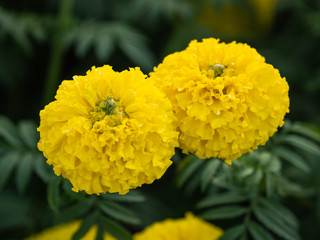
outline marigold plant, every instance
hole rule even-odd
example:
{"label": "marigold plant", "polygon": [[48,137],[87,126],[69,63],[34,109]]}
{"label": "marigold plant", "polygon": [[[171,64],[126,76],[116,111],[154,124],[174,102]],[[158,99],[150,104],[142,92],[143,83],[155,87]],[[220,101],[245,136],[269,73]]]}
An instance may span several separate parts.
{"label": "marigold plant", "polygon": [[41,122],[39,127],[40,135],[39,148],[47,159],[47,163],[53,166],[55,173],[69,179],[73,186],[73,191],[84,190],[89,194],[111,192],[118,192],[122,194],[145,183],[151,183],[162,176],[171,163],[170,159],[174,152],[174,148],[177,144],[177,133],[173,125],[174,117],[170,102],[138,68],[127,70],[119,73],[114,71],[110,65],[97,68],[93,67],[85,76],[76,76],[70,81],[63,81],[57,92],[56,99],[44,108],[40,113]]}
{"label": "marigold plant", "polygon": [[266,63],[264,58],[248,45],[234,42],[228,44],[220,43],[218,39],[211,38],[198,42],[193,40],[185,50],[171,54],[165,58],[161,64],[150,73],[151,78],[155,81],[157,86],[164,91],[172,103],[177,120],[178,128],[180,132],[179,143],[184,153],[194,153],[201,158],[217,157],[223,159],[228,163],[245,153],[250,152],[266,142],[276,131],[278,127],[284,125],[283,117],[289,110],[288,85],[286,81],[272,65]]}
{"label": "marigold plant", "polygon": [[[68,240],[72,239],[74,233],[78,230],[81,225],[81,221],[76,221],[67,223],[52,227],[47,229],[42,232],[32,236],[29,237],[25,240]],[[96,236],[97,232],[97,226],[92,226],[89,230],[81,239],[82,240],[94,240]],[[103,237],[104,240],[116,240],[115,238],[110,235],[106,233],[105,233]]]}
{"label": "marigold plant", "polygon": [[141,232],[134,235],[133,240],[169,240],[176,240],[180,239],[187,240],[218,240],[223,233],[223,230],[197,217],[190,213],[187,213],[185,218],[177,219],[167,219],[163,221],[155,223],[145,229]]}

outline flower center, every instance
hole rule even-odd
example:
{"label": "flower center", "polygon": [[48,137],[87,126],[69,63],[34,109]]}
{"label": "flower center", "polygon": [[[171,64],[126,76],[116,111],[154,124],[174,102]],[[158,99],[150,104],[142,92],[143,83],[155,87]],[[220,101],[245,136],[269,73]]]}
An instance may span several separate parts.
{"label": "flower center", "polygon": [[115,100],[111,97],[109,97],[105,100],[97,103],[95,108],[90,112],[90,119],[92,120],[93,124],[104,119],[107,115],[106,121],[107,125],[112,126],[116,126],[120,125],[123,119],[127,117],[127,115],[124,110],[124,108],[120,105],[119,100]]}
{"label": "flower center", "polygon": [[210,78],[214,79],[221,76],[224,72],[224,71],[227,67],[221,64],[214,64],[216,65],[212,65],[208,67],[208,68],[203,71],[202,72],[207,75],[208,78]]}

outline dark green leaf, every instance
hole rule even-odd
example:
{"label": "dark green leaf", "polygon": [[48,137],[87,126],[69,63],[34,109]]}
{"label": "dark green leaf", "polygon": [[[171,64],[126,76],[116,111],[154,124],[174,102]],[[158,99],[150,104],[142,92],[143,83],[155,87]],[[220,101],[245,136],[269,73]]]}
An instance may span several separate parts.
{"label": "dark green leaf", "polygon": [[278,175],[277,177],[278,187],[280,188],[278,188],[281,192],[281,194],[291,195],[301,197],[309,197],[313,195],[314,193],[314,188],[300,185],[300,184],[295,183],[285,178],[280,175]]}
{"label": "dark green leaf", "polygon": [[295,135],[288,135],[283,138],[284,142],[305,151],[309,152],[318,156],[320,156],[320,148],[317,144],[312,141],[302,137]]}
{"label": "dark green leaf", "polygon": [[275,190],[275,186],[274,175],[271,173],[266,173],[266,192],[268,197],[270,197],[274,194]]}
{"label": "dark green leaf", "polygon": [[262,198],[259,198],[258,202],[264,209],[268,211],[276,217],[279,219],[277,220],[284,222],[295,229],[298,230],[298,221],[296,217],[286,208],[278,203],[274,202],[273,202],[270,200]]}
{"label": "dark green leaf", "polygon": [[109,193],[100,195],[104,198],[104,199],[116,201],[121,202],[141,202],[145,201],[145,197],[140,193],[134,190],[131,190],[130,192],[124,195],[122,195],[115,193]]}
{"label": "dark green leaf", "polygon": [[223,232],[225,233],[223,235],[219,240],[234,240],[241,236],[243,233],[244,235],[245,229],[244,225],[237,225],[237,226],[230,228]]}
{"label": "dark green leaf", "polygon": [[32,149],[36,149],[37,148],[37,144],[38,138],[37,128],[34,122],[32,121],[22,121],[18,123],[18,128],[21,138],[26,145]]}
{"label": "dark green leaf", "polygon": [[61,178],[56,176],[57,175],[52,175],[52,176],[49,181],[47,189],[47,196],[49,205],[54,211],[58,211],[59,207],[60,199],[60,191],[59,187],[60,187]]}
{"label": "dark green leaf", "polygon": [[136,224],[136,225],[140,224],[140,219],[131,211],[116,203],[104,200],[99,202],[99,208],[106,214],[116,219],[125,223],[132,224]]}
{"label": "dark green leaf", "polygon": [[306,164],[302,157],[296,153],[286,148],[282,147],[278,147],[273,150],[274,153],[285,160],[286,160],[301,170],[307,173],[310,173],[311,171],[310,167]]}
{"label": "dark green leaf", "polygon": [[132,238],[130,232],[120,225],[114,221],[111,220],[103,216],[101,216],[100,219],[100,225],[109,233],[118,240],[131,240]]}
{"label": "dark green leaf", "polygon": [[97,43],[95,47],[95,52],[99,60],[104,61],[108,59],[112,53],[115,47],[114,41],[113,40],[110,36],[106,35],[104,35],[99,38],[100,39],[96,39]]}
{"label": "dark green leaf", "polygon": [[16,181],[17,187],[19,192],[22,193],[25,191],[27,185],[28,185],[30,178],[32,174],[32,169],[34,158],[34,154],[30,153],[26,153],[23,155],[21,155],[20,161],[18,164],[17,170],[16,173]]}
{"label": "dark green leaf", "polygon": [[20,157],[20,154],[17,152],[8,152],[5,154],[1,155],[0,162],[0,191],[1,191],[4,185],[10,176],[12,172]]}
{"label": "dark green leaf", "polygon": [[82,216],[86,213],[90,211],[90,210],[93,206],[94,202],[94,199],[92,198],[88,199],[86,199],[78,202],[72,205],[61,212],[59,214],[56,219],[56,223],[68,222],[73,220]]}
{"label": "dark green leaf", "polygon": [[91,228],[95,223],[97,219],[98,213],[95,211],[89,215],[83,220],[79,229],[74,234],[72,238],[72,240],[80,240]]}
{"label": "dark green leaf", "polygon": [[3,116],[0,116],[0,137],[2,137],[10,144],[18,148],[22,146],[22,143],[18,136],[17,130],[16,129],[13,123],[7,118]]}
{"label": "dark green leaf", "polygon": [[211,209],[206,211],[201,214],[201,217],[206,220],[227,219],[238,217],[244,214],[248,211],[247,208],[239,206],[225,206],[227,207],[222,207]]}
{"label": "dark green leaf", "polygon": [[221,163],[222,162],[218,159],[209,159],[205,169],[202,173],[201,178],[201,190],[204,191],[208,186],[212,178],[218,169]]}
{"label": "dark green leaf", "polygon": [[244,202],[248,200],[249,198],[248,196],[242,195],[240,194],[242,193],[217,193],[217,194],[209,196],[202,200],[197,204],[197,208],[204,208],[213,206],[221,204],[226,204],[233,203]]}
{"label": "dark green leaf", "polygon": [[98,226],[98,229],[95,240],[104,240],[103,234],[104,234],[103,228],[100,226],[100,223]]}
{"label": "dark green leaf", "polygon": [[280,220],[279,219],[279,218],[268,211],[258,206],[257,205],[254,209],[254,213],[258,220],[263,224],[269,229],[279,236],[282,237],[287,240],[296,240],[300,239],[299,235],[298,234],[294,229],[289,227],[287,224]]}
{"label": "dark green leaf", "polygon": [[303,123],[296,123],[292,125],[290,129],[291,131],[292,132],[297,133],[303,135],[320,143],[320,134],[318,132],[314,131],[306,126],[303,125]]}
{"label": "dark green leaf", "polygon": [[194,157],[194,158],[183,170],[181,174],[180,174],[177,182],[179,187],[181,187],[196,171],[204,162],[204,160]]}
{"label": "dark green leaf", "polygon": [[49,168],[49,167],[46,162],[45,159],[41,153],[37,153],[39,154],[35,154],[35,157],[33,163],[34,163],[33,167],[36,174],[40,177],[43,182],[47,183],[49,180],[53,175],[52,169],[51,172]]}
{"label": "dark green leaf", "polygon": [[254,239],[257,240],[274,240],[275,238],[262,227],[258,224],[254,222],[249,222],[249,228],[248,226],[249,231]]}

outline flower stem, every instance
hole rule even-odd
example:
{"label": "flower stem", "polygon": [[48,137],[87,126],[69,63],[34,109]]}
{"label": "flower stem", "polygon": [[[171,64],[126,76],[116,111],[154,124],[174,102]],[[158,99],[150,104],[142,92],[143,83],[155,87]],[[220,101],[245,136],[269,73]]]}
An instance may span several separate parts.
{"label": "flower stem", "polygon": [[48,104],[53,98],[57,88],[59,80],[64,52],[63,42],[65,33],[70,29],[72,20],[72,16],[73,0],[60,0],[60,7],[58,19],[58,28],[55,34],[52,39],[51,46],[49,63],[48,67],[46,80],[44,90],[43,101],[43,105]]}

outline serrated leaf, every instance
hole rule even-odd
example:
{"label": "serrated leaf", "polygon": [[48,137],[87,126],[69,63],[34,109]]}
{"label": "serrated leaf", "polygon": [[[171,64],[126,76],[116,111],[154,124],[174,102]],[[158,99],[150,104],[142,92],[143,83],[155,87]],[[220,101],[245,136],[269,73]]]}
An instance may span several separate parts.
{"label": "serrated leaf", "polygon": [[304,187],[285,178],[280,175],[278,177],[277,175],[277,180],[279,189],[283,192],[281,193],[288,194],[300,197],[309,197],[313,195],[314,193],[314,188],[310,187]]}
{"label": "serrated leaf", "polygon": [[57,212],[59,208],[60,198],[60,191],[59,187],[60,187],[61,178],[56,176],[57,175],[53,175],[50,179],[48,184],[47,191],[47,195],[48,203],[51,208],[52,209]]}
{"label": "serrated leaf", "polygon": [[249,200],[249,197],[244,195],[233,193],[218,193],[215,195],[209,196],[200,201],[197,205],[197,208],[202,208],[211,207],[216,205],[233,203],[244,202]]}
{"label": "serrated leaf", "polygon": [[285,223],[280,220],[274,215],[268,211],[258,206],[256,206],[253,210],[255,215],[259,221],[263,224],[269,229],[279,236],[282,237],[287,240],[299,240],[300,238],[297,232],[292,228],[291,228]]}
{"label": "serrated leaf", "polygon": [[0,191],[1,191],[4,185],[10,176],[14,168],[18,161],[20,156],[19,152],[8,152],[5,154],[1,155],[0,162]]}
{"label": "serrated leaf", "polygon": [[241,236],[245,231],[245,229],[244,225],[238,225],[236,226],[226,230],[221,238],[218,239],[220,240],[234,240]]}
{"label": "serrated leaf", "polygon": [[49,180],[53,175],[53,174],[54,173],[50,172],[49,167],[46,163],[44,158],[41,153],[37,153],[39,154],[35,154],[33,163],[33,167],[36,174],[40,177],[43,182],[47,183]]}
{"label": "serrated leaf", "polygon": [[302,157],[296,153],[286,148],[282,147],[278,147],[274,149],[273,152],[281,158],[289,162],[301,170],[307,173],[310,173],[311,171],[310,167],[306,164]]}
{"label": "serrated leaf", "polygon": [[20,140],[16,129],[14,124],[7,118],[3,116],[0,116],[0,137],[3,137],[9,144],[18,148],[19,148],[23,145],[22,144],[21,140]]}
{"label": "serrated leaf", "polygon": [[26,145],[30,148],[32,149],[36,149],[37,148],[38,134],[36,129],[38,129],[33,121],[25,121],[27,120],[19,122],[18,127],[18,128],[21,138]]}
{"label": "serrated leaf", "polygon": [[265,198],[260,198],[259,197],[258,202],[264,209],[268,211],[276,217],[281,221],[285,222],[287,224],[297,230],[299,226],[297,218],[286,208],[278,203],[272,202],[271,200],[263,199]]}
{"label": "serrated leaf", "polygon": [[258,224],[254,222],[249,222],[248,227],[248,229],[250,233],[255,240],[275,240],[275,238],[262,227]]}
{"label": "serrated leaf", "polygon": [[140,224],[140,220],[137,216],[136,214],[120,205],[116,203],[108,201],[100,201],[99,203],[99,207],[102,211],[104,213],[116,219],[125,223],[137,225]]}
{"label": "serrated leaf", "polygon": [[305,151],[309,152],[318,156],[320,156],[320,147],[312,141],[302,137],[295,135],[288,135],[284,137],[283,136],[283,141],[286,143],[298,148]]}
{"label": "serrated leaf", "polygon": [[100,216],[100,225],[109,233],[118,240],[131,240],[132,238],[130,232],[120,225],[114,221],[111,220],[103,216]]}
{"label": "serrated leaf", "polygon": [[208,186],[212,178],[218,169],[221,163],[220,160],[216,159],[209,159],[205,169],[202,173],[201,178],[201,191],[204,191]]}
{"label": "serrated leaf", "polygon": [[178,187],[181,187],[192,175],[204,162],[204,160],[197,158],[196,158],[188,164],[179,176],[177,183]]}
{"label": "serrated leaf", "polygon": [[208,220],[227,219],[238,217],[244,214],[248,211],[247,208],[239,206],[227,206],[225,207],[221,207],[208,210],[204,212],[200,215],[203,219]]}
{"label": "serrated leaf", "polygon": [[32,170],[34,158],[34,154],[30,153],[26,153],[23,155],[21,155],[21,157],[19,161],[16,173],[16,184],[19,192],[22,193],[24,192],[30,180],[30,178],[32,174]]}
{"label": "serrated leaf", "polygon": [[72,240],[79,240],[86,235],[86,234],[91,228],[95,223],[97,219],[98,215],[99,214],[95,211],[89,215],[82,221],[81,225],[77,231],[76,231],[72,237]]}
{"label": "serrated leaf", "polygon": [[56,219],[56,223],[59,223],[68,222],[80,217],[86,213],[90,211],[90,210],[93,206],[94,202],[94,199],[92,198],[88,198],[90,199],[87,199],[80,201],[60,212]]}

